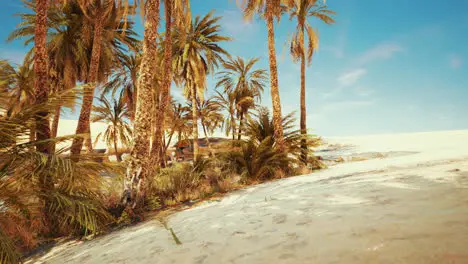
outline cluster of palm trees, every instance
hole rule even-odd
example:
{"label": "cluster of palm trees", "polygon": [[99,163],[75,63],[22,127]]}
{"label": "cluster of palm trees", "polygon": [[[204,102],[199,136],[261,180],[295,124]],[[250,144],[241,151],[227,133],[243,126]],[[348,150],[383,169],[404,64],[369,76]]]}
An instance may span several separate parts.
{"label": "cluster of palm trees", "polygon": [[[180,139],[193,137],[194,160],[198,157],[198,133],[200,124],[209,144],[208,136],[221,127],[235,139],[241,139],[245,122],[250,112],[258,106],[264,90],[270,89],[275,139],[278,151],[285,151],[276,57],[274,24],[286,13],[297,20],[297,27],[290,41],[290,48],[293,58],[301,64],[301,112],[300,125],[301,133],[306,134],[305,65],[311,63],[313,53],[318,47],[317,33],[308,21],[308,17],[315,17],[328,24],[334,23],[332,16],[334,12],[328,9],[324,0],[242,0],[239,4],[247,20],[257,15],[265,19],[268,31],[269,71],[256,67],[259,58],[248,59],[232,56],[222,47],[222,43],[231,40],[221,33],[220,17],[216,17],[213,12],[192,18],[189,0],[66,0],[37,0],[25,2],[26,6],[35,12],[31,14],[21,14],[22,22],[9,39],[25,38],[25,44],[34,43],[23,64],[16,67],[5,61],[1,61],[0,88],[8,89],[12,98],[6,117],[17,111],[25,104],[40,104],[76,90],[77,84],[81,89],[81,105],[78,123],[70,150],[71,156],[78,161],[84,145],[91,153],[90,121],[104,121],[109,124],[102,136],[114,149],[119,161],[118,144],[131,145],[131,156],[125,182],[125,201],[135,202],[144,184],[143,180],[164,162],[166,150],[175,135]],[[36,140],[43,143],[37,145],[37,151],[51,155],[55,150],[54,142],[48,139],[56,137],[62,108],[73,108],[75,104],[66,105],[57,104],[53,112],[44,111],[38,114],[30,140]],[[144,37],[140,41],[134,27],[133,16],[138,12],[138,5],[144,22]],[[210,73],[217,76],[216,90],[211,97],[206,96],[207,85],[206,78]],[[173,84],[183,89],[187,102],[177,102],[171,96],[171,88]],[[163,8],[165,30],[159,31],[161,8]],[[307,159],[307,146],[304,140],[303,160]],[[45,185],[51,183],[46,179],[42,180]],[[99,103],[95,104],[96,94]]]}

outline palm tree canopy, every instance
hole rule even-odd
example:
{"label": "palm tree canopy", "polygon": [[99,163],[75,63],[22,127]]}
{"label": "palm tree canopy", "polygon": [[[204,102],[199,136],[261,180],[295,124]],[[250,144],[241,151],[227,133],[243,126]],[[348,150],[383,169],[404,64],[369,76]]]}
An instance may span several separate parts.
{"label": "palm tree canopy", "polygon": [[107,123],[107,127],[104,134],[99,134],[96,139],[97,140],[102,136],[106,142],[108,146],[112,146],[115,141],[120,141],[122,145],[129,145],[130,140],[131,136],[131,129],[128,123],[127,114],[128,116],[126,104],[122,100],[112,99],[112,103],[104,97],[98,98],[100,105],[94,107],[93,110],[92,122],[97,122],[101,121]]}
{"label": "palm tree canopy", "polygon": [[[332,16],[337,13],[327,8],[325,0],[285,0],[286,5],[290,14],[290,19],[297,18],[297,27],[291,38],[290,45],[290,53],[295,61],[299,60],[303,56],[307,57],[309,65],[310,64],[314,50],[317,50],[319,46],[319,40],[318,31],[312,28],[311,24],[307,20],[309,17],[318,19],[327,24],[332,24],[336,22]],[[305,38],[307,38],[307,45],[305,45]]]}
{"label": "palm tree canopy", "polygon": [[186,96],[190,96],[190,89],[193,85],[197,87],[197,95],[202,101],[206,87],[206,76],[214,71],[223,60],[223,55],[228,55],[227,51],[220,47],[218,43],[224,41],[228,41],[231,39],[220,34],[221,26],[218,22],[222,17],[213,17],[213,10],[203,17],[197,16],[192,23],[188,25],[185,31],[176,30],[174,38],[176,45],[175,53],[176,55],[176,68],[178,73],[175,79],[178,84],[184,83]]}
{"label": "palm tree canopy", "polygon": [[[279,20],[281,16],[284,11],[284,5],[282,5],[283,0],[236,0],[238,4],[243,11],[245,20],[250,20],[256,15],[254,14],[259,14],[264,17],[270,15]],[[267,14],[268,4],[270,4],[271,9],[269,13]]]}

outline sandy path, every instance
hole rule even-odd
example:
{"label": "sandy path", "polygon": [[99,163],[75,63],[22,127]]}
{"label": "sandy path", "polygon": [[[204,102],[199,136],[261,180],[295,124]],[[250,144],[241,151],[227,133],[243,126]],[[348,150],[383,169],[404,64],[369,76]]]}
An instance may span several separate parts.
{"label": "sandy path", "polygon": [[[113,233],[89,242],[61,245],[31,263],[183,263],[468,263],[468,159],[468,131],[426,133],[423,141],[420,134],[385,136],[384,140],[375,137],[366,141],[360,138],[353,141],[363,144],[354,151],[414,151],[408,155],[341,164],[319,173],[291,178],[251,187],[234,193],[219,201],[210,202],[171,216],[168,224],[183,244],[177,245],[172,236],[158,221],[152,221]],[[393,144],[398,141],[397,147],[387,146],[382,141]],[[348,138],[346,143],[352,144],[353,140]]]}

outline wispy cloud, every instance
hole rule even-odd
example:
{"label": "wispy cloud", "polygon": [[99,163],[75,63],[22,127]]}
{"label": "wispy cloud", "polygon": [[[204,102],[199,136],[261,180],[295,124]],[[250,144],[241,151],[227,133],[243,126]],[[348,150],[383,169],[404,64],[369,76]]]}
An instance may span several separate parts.
{"label": "wispy cloud", "polygon": [[357,64],[362,66],[376,61],[390,59],[394,54],[403,50],[403,48],[399,45],[395,43],[382,43],[368,50],[358,57],[357,62]]}
{"label": "wispy cloud", "polygon": [[450,59],[449,64],[452,69],[457,69],[461,68],[463,64],[463,60],[460,56],[456,55],[452,55]]}
{"label": "wispy cloud", "polygon": [[335,88],[328,92],[323,93],[322,96],[323,99],[328,99],[334,96],[339,93],[346,87],[347,87],[351,86],[355,84],[363,77],[367,74],[367,70],[363,68],[358,68],[351,70],[344,73],[337,78],[337,82],[338,84]]}
{"label": "wispy cloud", "polygon": [[340,85],[345,86],[349,86],[354,84],[365,75],[367,74],[367,70],[363,68],[360,68],[356,69],[346,72],[340,76],[339,76],[337,80]]}

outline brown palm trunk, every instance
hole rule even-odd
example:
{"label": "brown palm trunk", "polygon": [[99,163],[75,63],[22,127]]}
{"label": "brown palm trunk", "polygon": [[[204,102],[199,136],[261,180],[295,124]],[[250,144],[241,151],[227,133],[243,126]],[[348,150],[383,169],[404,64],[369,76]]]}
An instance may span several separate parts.
{"label": "brown palm trunk", "polygon": [[[36,10],[35,43],[34,70],[36,75],[35,82],[36,104],[42,104],[47,102],[49,93],[48,76],[48,56],[46,46],[47,22],[47,16],[49,4],[49,0],[36,0]],[[35,126],[37,140],[41,141],[50,139],[50,129],[47,111],[41,111],[36,116],[36,128]],[[50,173],[46,171],[39,176],[39,185],[44,193],[52,191],[54,187],[53,180]],[[54,219],[51,215],[50,202],[45,198],[43,210],[44,221],[51,230],[56,230],[56,227]],[[47,155],[51,153],[51,144],[48,142],[37,144],[37,151],[41,152]],[[47,163],[50,164],[50,158],[49,156]]]}
{"label": "brown palm trunk", "polygon": [[209,137],[207,133],[206,126],[204,125],[203,118],[202,118],[201,122],[205,137],[207,145],[208,148],[211,156],[214,156],[215,154],[213,149],[212,148],[211,143],[209,139]]}
{"label": "brown palm trunk", "polygon": [[[104,21],[102,16],[97,15],[96,20],[94,26],[94,31],[91,61],[87,79],[88,85],[86,86],[79,118],[77,127],[76,134],[85,134],[87,148],[90,153],[92,149],[90,130],[90,119],[92,108],[94,95],[94,91],[97,84],[100,57],[102,45],[102,41],[103,25]],[[83,146],[84,138],[82,137],[76,137],[73,141],[71,149],[71,155],[79,155]]]}
{"label": "brown palm trunk", "polygon": [[245,114],[241,113],[240,118],[239,124],[238,135],[238,140],[241,140],[242,130],[244,115]]}
{"label": "brown palm trunk", "polygon": [[53,138],[57,137],[59,121],[61,112],[61,106],[59,105],[58,104],[55,108],[54,116],[52,124],[52,130],[51,134],[52,138]]}
{"label": "brown palm trunk", "polygon": [[161,98],[158,109],[156,114],[155,123],[155,128],[154,139],[152,149],[152,165],[155,166],[160,163],[161,158],[159,155],[160,151],[163,147],[161,140],[163,139],[165,120],[164,116],[166,112],[167,105],[169,104],[169,98],[170,88],[172,80],[172,38],[171,34],[172,26],[172,0],[165,0],[165,8],[166,28],[164,52],[164,77],[161,92]]}
{"label": "brown palm trunk", "polygon": [[235,138],[235,125],[236,119],[235,121],[234,115],[233,113],[229,114],[231,115],[232,126],[231,131],[232,129],[232,139],[234,142]]}
{"label": "brown palm trunk", "polygon": [[[54,115],[52,123],[51,132],[51,136],[52,138],[56,138],[57,137],[59,121],[61,112],[61,107],[62,106],[58,105],[55,108]],[[54,142],[53,141],[51,148],[52,148],[52,152],[55,152],[56,147],[56,143]]]}
{"label": "brown palm trunk", "polygon": [[[36,104],[42,104],[47,102],[49,93],[48,76],[48,56],[46,46],[47,22],[47,15],[49,3],[49,0],[36,0],[36,16],[35,39],[34,71],[36,76],[35,80]],[[36,139],[40,141],[50,139],[50,130],[48,118],[49,113],[45,111],[40,111],[36,117]],[[37,150],[43,153],[50,154],[50,143],[42,143],[37,145]]]}
{"label": "brown palm trunk", "polygon": [[[307,135],[306,118],[306,112],[305,91],[305,87],[306,83],[305,76],[305,55],[303,50],[301,53],[301,81],[300,102],[300,130],[302,135]],[[301,158],[304,163],[308,162],[307,161],[307,144],[305,139],[301,139]],[[303,48],[304,47],[304,43],[302,43]]]}
{"label": "brown palm trunk", "polygon": [[117,138],[114,134],[114,143],[115,155],[118,162],[122,162],[122,158],[120,153],[119,155],[118,148]]}
{"label": "brown palm trunk", "polygon": [[175,132],[175,130],[172,130],[169,136],[169,138],[166,144],[165,143],[164,152],[166,152],[169,147],[172,140],[173,136]]}
{"label": "brown palm trunk", "polygon": [[152,113],[147,109],[151,109],[153,98],[153,83],[156,70],[157,46],[158,27],[159,23],[160,0],[147,0],[145,10],[146,17],[144,29],[143,52],[137,88],[135,118],[133,135],[134,143],[132,151],[132,160],[127,170],[126,176],[124,179],[124,191],[122,199],[122,204],[132,203],[133,207],[138,206],[144,197],[144,180],[152,170],[149,167],[149,147],[151,131]]}
{"label": "brown palm trunk", "polygon": [[196,95],[197,93],[195,85],[192,85],[192,106],[193,126],[193,161],[195,162],[197,159],[199,154],[198,137],[198,113]]}
{"label": "brown palm trunk", "polygon": [[280,151],[285,151],[282,121],[281,106],[280,99],[278,83],[278,79],[277,66],[275,46],[274,25],[273,17],[272,12],[272,1],[267,1],[267,12],[266,16],[267,20],[268,36],[269,61],[270,69],[271,94],[273,110],[273,122],[275,129],[274,134],[276,142]]}

